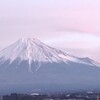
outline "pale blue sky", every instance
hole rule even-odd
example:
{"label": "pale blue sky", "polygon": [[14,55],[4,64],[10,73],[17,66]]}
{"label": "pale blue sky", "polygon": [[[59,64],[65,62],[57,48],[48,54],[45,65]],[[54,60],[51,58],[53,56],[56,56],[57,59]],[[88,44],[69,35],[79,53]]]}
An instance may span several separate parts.
{"label": "pale blue sky", "polygon": [[[50,45],[67,51],[79,56],[88,56],[94,58],[92,59],[100,60],[100,57],[96,56],[99,54],[98,49],[100,46],[100,12],[100,0],[0,0],[0,48],[6,47],[8,45],[12,43],[18,39],[22,37],[32,37],[37,38]],[[77,51],[79,53],[76,53],[76,49]],[[85,53],[82,52],[84,51]]]}

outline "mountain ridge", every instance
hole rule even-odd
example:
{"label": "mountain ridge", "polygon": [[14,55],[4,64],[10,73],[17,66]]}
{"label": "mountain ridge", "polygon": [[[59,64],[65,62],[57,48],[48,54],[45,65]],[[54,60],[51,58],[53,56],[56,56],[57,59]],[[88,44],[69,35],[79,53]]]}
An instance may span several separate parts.
{"label": "mountain ridge", "polygon": [[[8,55],[8,58],[14,58],[14,55],[16,59],[16,55],[19,59],[19,57],[24,59],[26,55],[29,59],[29,60],[32,59],[34,59],[34,56],[37,57],[35,56],[39,56],[38,57],[42,55],[43,54],[44,56],[45,54],[47,58],[49,55],[52,59],[54,53],[55,57],[56,56],[55,58],[59,60],[60,58],[60,60],[63,59],[67,60],[71,60],[70,57],[72,57],[74,59],[80,58],[78,57],[73,56],[61,51],[61,50],[56,49],[49,46],[43,43],[39,40],[34,38],[24,38],[20,39],[16,42],[13,44],[2,50],[1,50],[0,54],[0,58],[4,58],[3,57],[7,58]],[[37,55],[39,53],[40,51],[41,55]],[[39,59],[39,58],[35,60],[39,61]],[[44,53],[47,51],[47,54]],[[17,53],[18,52],[17,56],[15,53]],[[43,59],[43,57],[42,60],[40,60],[40,63]],[[23,54],[23,52],[25,53],[27,54]],[[45,63],[46,58],[44,61]],[[48,54],[50,53],[51,55]],[[35,55],[32,54],[37,54]],[[89,57],[88,59],[90,59]],[[35,50],[36,49],[38,50]],[[59,55],[60,54],[62,55]],[[56,58],[57,57],[59,58]]]}
{"label": "mountain ridge", "polygon": [[26,91],[38,90],[39,89],[43,92],[56,92],[57,94],[58,90],[60,92],[68,90],[73,90],[71,89],[77,90],[81,89],[82,90],[92,89],[99,88],[99,83],[100,83],[99,79],[100,73],[100,68],[99,63],[96,62],[89,58],[79,58],[61,51],[61,50],[56,49],[49,46],[36,39],[32,39],[28,38],[29,39],[21,39],[4,49],[0,52],[0,92],[1,94],[3,90],[5,92],[3,93],[20,92],[22,93]]}
{"label": "mountain ridge", "polygon": [[96,65],[97,66],[100,64],[88,58],[80,58],[73,56],[61,51],[61,50],[56,49],[49,46],[43,43],[39,40],[34,38],[21,38],[23,39],[19,39],[18,41],[4,49],[0,52],[0,61],[10,60],[10,64],[15,60],[19,58],[20,58],[20,62],[24,60],[27,60],[29,64],[29,69],[31,72],[31,66],[32,62],[37,62],[39,63],[39,67],[38,65],[39,68],[42,62],[45,63],[59,63],[63,62],[67,64],[68,64],[69,61],[72,61],[73,62],[87,64],[92,66]]}

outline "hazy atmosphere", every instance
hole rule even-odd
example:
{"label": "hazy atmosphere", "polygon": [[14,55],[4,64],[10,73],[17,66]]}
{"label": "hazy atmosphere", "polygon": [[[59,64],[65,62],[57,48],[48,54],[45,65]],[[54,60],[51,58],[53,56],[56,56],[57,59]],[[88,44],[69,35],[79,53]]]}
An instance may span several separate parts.
{"label": "hazy atmosphere", "polygon": [[26,37],[36,38],[47,44],[67,52],[76,56],[85,57],[87,56],[99,62],[100,62],[100,54],[99,56],[100,50],[100,4],[100,0],[0,0],[0,49],[4,48],[5,47],[14,42],[20,38],[28,38]]}

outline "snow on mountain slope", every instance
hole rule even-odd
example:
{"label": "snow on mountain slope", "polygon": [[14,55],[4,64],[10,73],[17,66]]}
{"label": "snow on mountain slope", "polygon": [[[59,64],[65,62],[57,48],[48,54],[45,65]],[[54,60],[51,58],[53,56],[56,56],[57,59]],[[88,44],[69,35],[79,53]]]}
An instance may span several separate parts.
{"label": "snow on mountain slope", "polygon": [[8,47],[4,49],[0,52],[0,60],[4,62],[4,61],[9,60],[10,60],[10,64],[11,63],[18,58],[22,59],[21,60],[21,61],[26,60],[28,60],[30,66],[33,61],[35,62],[36,61],[40,63],[42,62],[46,63],[45,62],[53,63],[54,62],[58,63],[63,62],[67,64],[68,64],[69,61],[78,63],[87,64],[92,66],[92,65],[94,66],[95,65],[97,66],[98,64],[92,60],[87,58],[80,58],[73,56],[67,54],[61,51],[46,45],[40,41],[36,39],[32,38],[28,38],[24,39],[21,39],[16,42]]}
{"label": "snow on mountain slope", "polygon": [[4,49],[0,52],[0,93],[2,93],[2,91],[6,93],[19,93],[20,91],[28,93],[27,91],[36,90],[42,90],[40,91],[44,93],[53,92],[58,93],[58,92],[62,93],[62,91],[71,90],[84,90],[91,89],[91,90],[95,88],[97,89],[100,88],[100,80],[99,82],[100,70],[99,63],[96,62],[88,58],[79,58],[68,54],[63,52],[62,51],[51,47],[47,45],[36,39],[30,38],[26,38],[28,39],[21,39],[16,42],[8,47]]}
{"label": "snow on mountain slope", "polygon": [[65,56],[60,50],[57,50],[48,46],[44,44],[38,40],[37,39],[33,39],[27,38],[29,39],[21,39],[19,40],[15,43],[5,49],[0,52],[0,58],[3,58],[4,60],[6,59],[10,59],[11,61],[11,62],[15,60],[17,58],[21,58],[21,60],[28,60],[31,64],[31,61],[46,62],[59,62],[63,60],[64,61],[68,60],[67,59],[67,56],[65,59],[66,54]]}

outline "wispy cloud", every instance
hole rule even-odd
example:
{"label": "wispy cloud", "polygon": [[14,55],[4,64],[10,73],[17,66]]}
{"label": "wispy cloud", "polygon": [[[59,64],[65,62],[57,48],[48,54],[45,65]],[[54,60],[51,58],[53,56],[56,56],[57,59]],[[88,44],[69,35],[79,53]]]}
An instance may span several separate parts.
{"label": "wispy cloud", "polygon": [[[80,50],[80,54],[82,55],[82,49],[91,49],[96,48],[100,46],[100,12],[100,0],[0,0],[0,45],[3,47],[13,42],[22,37],[34,37],[39,39],[52,46],[59,48],[70,48],[74,50],[76,49]],[[95,55],[97,54],[92,54]]]}

